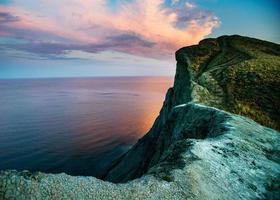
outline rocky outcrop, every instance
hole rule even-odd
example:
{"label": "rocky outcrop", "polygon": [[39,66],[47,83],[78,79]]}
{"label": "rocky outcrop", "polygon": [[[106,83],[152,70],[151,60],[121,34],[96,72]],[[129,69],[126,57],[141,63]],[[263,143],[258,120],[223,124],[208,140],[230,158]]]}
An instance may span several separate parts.
{"label": "rocky outcrop", "polygon": [[216,39],[208,39],[201,42],[197,45],[181,49],[176,52],[177,68],[174,86],[168,90],[164,104],[159,115],[150,131],[142,138],[124,155],[113,163],[110,168],[103,176],[104,181],[91,177],[75,177],[64,174],[51,174],[10,171],[2,171],[0,177],[0,199],[118,199],[277,199],[280,195],[280,134],[275,130],[263,126],[244,116],[248,116],[269,127],[278,128],[279,100],[279,71],[279,45],[239,36],[226,36]]}
{"label": "rocky outcrop", "polygon": [[246,116],[251,118],[261,124],[275,129],[280,130],[280,45],[259,40],[235,35],[236,36],[225,36],[214,39],[208,39],[201,41],[198,45],[182,48],[176,52],[177,68],[174,87],[175,94],[174,97],[175,104],[179,104],[184,103],[190,100],[202,104],[216,107],[229,112]]}
{"label": "rocky outcrop", "polygon": [[[260,123],[273,128],[279,129],[280,103],[280,46],[272,43],[250,38],[238,36],[224,36],[216,39],[208,39],[201,41],[198,45],[182,48],[176,52],[177,66],[174,87],[169,89],[162,109],[152,128],[130,151],[117,161],[114,164],[104,177],[107,180],[115,182],[124,182],[141,176],[150,168],[157,163],[164,150],[169,144],[170,138],[162,140],[162,136],[171,123],[166,123],[169,115],[173,107],[190,102],[200,103],[204,105],[211,106],[233,113],[239,114],[250,117]],[[176,123],[182,124],[186,122],[177,120]]]}

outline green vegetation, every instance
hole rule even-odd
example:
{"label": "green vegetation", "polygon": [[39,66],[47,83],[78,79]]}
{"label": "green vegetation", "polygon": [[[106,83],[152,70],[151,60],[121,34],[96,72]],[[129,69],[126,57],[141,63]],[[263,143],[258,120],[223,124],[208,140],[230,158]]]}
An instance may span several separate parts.
{"label": "green vegetation", "polygon": [[280,45],[256,39],[234,35],[235,36],[225,36],[215,39],[207,39],[202,41],[197,45],[183,48],[178,51],[176,56],[179,61],[182,57],[189,61],[189,63],[180,64],[179,67],[188,67],[192,74],[193,88],[193,97],[194,101],[223,109],[227,111],[242,115],[247,116],[264,125],[275,129],[280,130]]}

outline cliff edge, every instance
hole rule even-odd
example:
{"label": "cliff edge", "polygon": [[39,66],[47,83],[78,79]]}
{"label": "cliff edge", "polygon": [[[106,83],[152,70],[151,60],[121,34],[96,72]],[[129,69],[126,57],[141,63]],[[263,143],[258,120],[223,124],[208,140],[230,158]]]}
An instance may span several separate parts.
{"label": "cliff edge", "polygon": [[[173,108],[177,106],[192,102],[214,107],[233,113],[249,117],[266,126],[279,130],[280,118],[280,45],[251,38],[234,35],[235,36],[223,36],[216,39],[207,39],[203,40],[197,45],[186,47],[179,50],[176,53],[177,66],[174,87],[168,90],[164,104],[159,116],[150,131],[125,155],[114,164],[105,176],[105,180],[109,180],[115,182],[121,182],[133,179],[139,177],[148,171],[148,169],[158,163],[164,151],[171,142],[171,138],[162,140],[166,127],[170,127],[170,114]],[[212,127],[206,124],[211,118],[203,122],[205,125],[205,131]],[[185,124],[185,121],[176,120],[174,123]],[[196,118],[196,112],[192,117]],[[199,137],[195,133],[193,137]]]}
{"label": "cliff edge", "polygon": [[233,113],[245,116],[250,118],[265,126],[280,130],[280,45],[264,41],[251,38],[235,35],[231,36],[223,36],[216,39],[207,39],[203,40],[197,45],[186,47],[176,51],[177,69],[174,86],[174,103],[175,105],[191,101],[215,107]]}
{"label": "cliff edge", "polygon": [[280,142],[279,123],[280,45],[255,39],[238,36],[224,36],[216,39],[206,39],[196,45],[180,49],[176,52],[177,66],[174,87],[169,89],[159,116],[150,131],[142,138],[125,154],[113,163],[103,177],[105,181],[91,177],[75,177],[64,174],[52,174],[9,171],[2,171],[0,175],[0,199],[7,199],[174,199],[277,199],[280,195]]}

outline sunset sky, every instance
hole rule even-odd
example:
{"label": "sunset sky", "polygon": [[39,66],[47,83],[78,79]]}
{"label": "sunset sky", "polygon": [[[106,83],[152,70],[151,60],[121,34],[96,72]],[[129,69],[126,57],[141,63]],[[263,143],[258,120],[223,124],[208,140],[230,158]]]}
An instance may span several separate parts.
{"label": "sunset sky", "polygon": [[175,70],[174,52],[180,47],[195,44],[203,38],[237,34],[254,37],[274,42],[280,43],[280,0],[275,0],[0,0],[0,78],[76,77],[91,76],[112,76],[173,75]]}

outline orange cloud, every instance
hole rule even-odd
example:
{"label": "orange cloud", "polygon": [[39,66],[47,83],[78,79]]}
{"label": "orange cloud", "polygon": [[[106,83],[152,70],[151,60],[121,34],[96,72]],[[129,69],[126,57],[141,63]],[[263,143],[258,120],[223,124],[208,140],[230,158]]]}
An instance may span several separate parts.
{"label": "orange cloud", "polygon": [[[25,35],[21,37],[28,37],[27,31],[44,33],[64,39],[71,43],[78,45],[93,45],[87,47],[89,51],[91,47],[101,50],[105,47],[105,51],[111,48],[114,50],[134,54],[150,56],[156,57],[171,54],[179,47],[196,43],[203,38],[211,33],[213,29],[219,25],[218,18],[209,13],[201,19],[189,16],[182,27],[178,25],[180,14],[176,10],[169,7],[164,7],[164,0],[135,0],[131,2],[122,2],[115,10],[109,7],[105,0],[63,0],[57,1],[43,0],[34,3],[31,7],[24,5],[0,6],[0,12],[17,16],[19,20],[5,23],[1,25],[2,29],[0,35],[7,34],[13,34],[20,37],[21,30],[25,30]],[[197,9],[196,5],[185,2],[186,7],[181,9],[185,12],[189,12],[189,9]],[[58,39],[49,42],[49,37],[42,37],[41,40],[48,42],[61,43],[62,41]],[[109,42],[118,45],[110,47]],[[133,37],[124,38],[128,35],[132,35]],[[179,3],[174,1],[172,4]],[[37,40],[34,37],[30,39]],[[117,42],[120,38],[123,40]]]}

